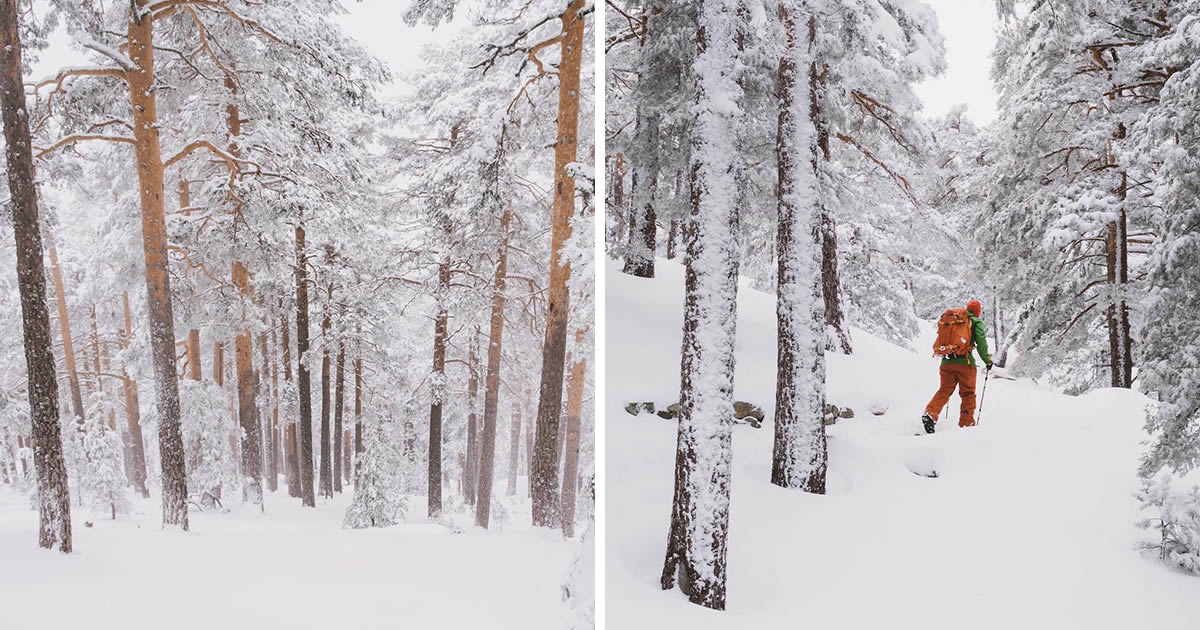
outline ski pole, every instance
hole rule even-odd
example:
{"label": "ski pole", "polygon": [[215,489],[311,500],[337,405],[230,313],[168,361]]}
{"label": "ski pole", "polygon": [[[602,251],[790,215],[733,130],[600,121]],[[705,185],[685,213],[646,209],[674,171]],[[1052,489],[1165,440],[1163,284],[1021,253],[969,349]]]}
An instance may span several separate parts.
{"label": "ski pole", "polygon": [[983,386],[980,393],[979,410],[978,416],[976,420],[977,425],[981,424],[982,414],[983,409],[984,397],[989,376],[990,376],[990,367],[985,370],[985,378]]}

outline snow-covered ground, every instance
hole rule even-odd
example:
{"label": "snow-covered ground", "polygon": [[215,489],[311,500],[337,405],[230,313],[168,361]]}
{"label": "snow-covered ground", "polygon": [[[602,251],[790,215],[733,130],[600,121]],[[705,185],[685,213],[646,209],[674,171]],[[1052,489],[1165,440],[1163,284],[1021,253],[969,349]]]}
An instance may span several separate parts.
{"label": "snow-covered ground", "polygon": [[[346,493],[306,510],[284,493],[267,496],[266,516],[245,505],[229,513],[192,513],[191,532],[162,531],[157,499],[136,502],[137,514],[112,521],[80,511],[73,517],[74,553],[66,555],[36,547],[37,517],[25,497],[0,488],[0,629],[32,628],[145,629],[285,628],[292,629],[488,628],[563,629],[568,617],[561,586],[579,546],[554,531],[513,527],[499,534],[469,527],[454,535],[441,525],[422,522],[383,529],[343,530],[340,526],[349,497]],[[424,506],[424,497],[411,500],[410,505]]]}
{"label": "snow-covered ground", "polygon": [[[762,405],[768,417],[761,430],[738,424],[734,434],[734,462],[728,558],[728,609],[718,613],[690,604],[678,591],[662,592],[658,586],[670,516],[676,422],[645,414],[635,417],[623,410],[628,401],[653,401],[661,408],[678,398],[683,282],[683,267],[659,259],[656,280],[625,276],[610,261],[607,278],[606,580],[607,620],[611,628],[912,628],[920,630],[1006,628],[1200,628],[1200,580],[1139,555],[1133,545],[1147,534],[1137,529],[1136,476],[1146,399],[1138,393],[1108,389],[1072,398],[1024,381],[990,379],[978,428],[956,428],[957,395],[934,436],[915,436],[921,411],[937,386],[937,360],[854,330],[855,355],[829,357],[829,402],[854,408],[856,416],[829,427],[830,467],[827,496],[814,496],[769,485],[775,376],[774,297],[740,286],[735,397]],[[870,405],[887,405],[884,416],[867,412]]]}

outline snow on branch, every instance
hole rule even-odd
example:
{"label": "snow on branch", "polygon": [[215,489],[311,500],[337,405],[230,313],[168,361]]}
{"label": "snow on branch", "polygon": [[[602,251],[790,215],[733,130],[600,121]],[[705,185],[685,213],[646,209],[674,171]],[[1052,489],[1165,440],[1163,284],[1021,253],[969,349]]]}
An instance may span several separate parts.
{"label": "snow on branch", "polygon": [[[173,14],[180,8],[205,7],[224,13],[244,26],[263,35],[276,43],[284,43],[279,37],[255,20],[246,17],[237,12],[225,2],[214,0],[164,0],[147,6],[147,12],[153,20],[161,19]],[[260,5],[263,3],[250,3]]]}
{"label": "snow on branch", "polygon": [[[531,61],[537,66],[539,74],[555,74],[545,70],[541,61],[537,56],[537,52],[547,47],[562,41],[565,29],[561,30],[552,37],[532,45],[526,45],[522,44],[535,30],[552,21],[561,19],[566,11],[556,14],[548,15],[520,31],[508,43],[498,44],[484,44],[484,50],[490,53],[488,58],[470,67],[470,69],[482,69],[484,75],[503,58],[510,57],[517,54],[525,54],[526,58],[522,63],[515,74],[519,76]],[[590,5],[576,12],[576,19],[582,20],[595,9],[594,5]]]}
{"label": "snow on branch", "polygon": [[76,41],[85,48],[95,51],[117,63],[120,68],[127,72],[135,71],[137,67],[132,60],[118,50],[97,41],[84,37],[77,37]]}
{"label": "snow on branch", "polygon": [[864,156],[884,170],[906,196],[914,207],[918,207],[919,203],[911,189],[909,182],[905,177],[894,171],[884,162],[863,146],[854,138],[841,133],[837,133],[836,138],[841,141],[852,146],[856,149]]}
{"label": "snow on branch", "polygon": [[78,134],[66,137],[47,148],[43,148],[33,147],[36,152],[35,157],[40,159],[57,150],[65,146],[74,144],[83,141],[104,141],[129,144],[135,144],[135,141],[131,138],[116,136],[111,136],[87,134]]}

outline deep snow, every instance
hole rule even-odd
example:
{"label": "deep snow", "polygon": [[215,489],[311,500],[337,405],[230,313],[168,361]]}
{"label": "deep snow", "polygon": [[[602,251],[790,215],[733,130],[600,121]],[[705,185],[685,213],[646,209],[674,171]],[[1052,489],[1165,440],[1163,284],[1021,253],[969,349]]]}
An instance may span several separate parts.
{"label": "deep snow", "polygon": [[[514,522],[502,534],[465,526],[459,535],[441,525],[424,522],[422,509],[415,522],[382,529],[343,530],[340,524],[351,495],[347,492],[307,510],[285,494],[268,493],[266,516],[247,504],[225,514],[192,512],[190,533],[161,530],[158,498],[136,501],[136,514],[114,520],[73,510],[74,553],[66,555],[37,548],[37,515],[25,497],[0,487],[0,629],[31,628],[148,629],[278,628],[299,629],[483,628],[562,629],[570,614],[562,599],[562,586],[579,545],[550,530],[533,530]],[[415,497],[408,505],[424,506],[425,497]]]}
{"label": "deep snow", "polygon": [[[775,374],[774,297],[740,285],[734,398],[763,405],[768,418],[761,429],[739,424],[735,429],[728,569],[728,609],[718,613],[690,604],[678,591],[664,592],[658,586],[670,516],[676,422],[651,415],[629,416],[626,402],[654,401],[660,408],[678,399],[684,269],[660,258],[655,280],[626,276],[610,260],[607,277],[606,466],[606,613],[611,628],[748,628],[763,627],[964,629],[1003,628],[1200,628],[1200,581],[1134,551],[1136,541],[1149,535],[1137,529],[1136,464],[1142,449],[1145,397],[1133,392],[1107,389],[1072,398],[1024,381],[989,379],[979,427],[957,429],[957,395],[934,436],[917,436],[920,414],[937,385],[937,360],[854,329],[854,356],[829,355],[828,401],[853,408],[857,416],[829,427],[830,465],[827,496],[810,495],[769,485]],[[871,405],[887,405],[885,415],[871,416]]]}

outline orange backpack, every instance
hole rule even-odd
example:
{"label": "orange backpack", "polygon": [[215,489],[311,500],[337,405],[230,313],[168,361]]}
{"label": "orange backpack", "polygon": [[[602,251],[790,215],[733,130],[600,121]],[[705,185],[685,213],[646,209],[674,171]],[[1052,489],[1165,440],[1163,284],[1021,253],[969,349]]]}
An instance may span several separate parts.
{"label": "orange backpack", "polygon": [[938,357],[955,357],[968,355],[972,348],[972,329],[968,310],[964,308],[952,308],[945,311],[938,321],[937,337],[933,345],[933,356]]}

